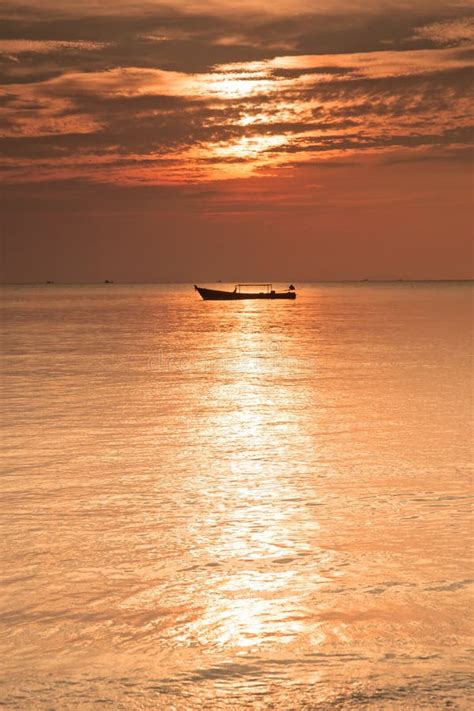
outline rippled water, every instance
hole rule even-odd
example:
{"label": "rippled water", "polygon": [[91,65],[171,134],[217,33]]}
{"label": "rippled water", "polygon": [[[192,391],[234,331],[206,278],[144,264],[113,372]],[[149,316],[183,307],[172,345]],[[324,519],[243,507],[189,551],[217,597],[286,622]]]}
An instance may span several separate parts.
{"label": "rippled water", "polygon": [[2,294],[4,413],[1,552],[2,583],[1,646],[5,682],[0,693],[10,709],[191,709],[196,708],[357,709],[468,708],[472,644],[471,486],[470,471],[472,290],[469,284],[402,284],[306,284],[295,302],[202,302],[189,286],[8,287]]}

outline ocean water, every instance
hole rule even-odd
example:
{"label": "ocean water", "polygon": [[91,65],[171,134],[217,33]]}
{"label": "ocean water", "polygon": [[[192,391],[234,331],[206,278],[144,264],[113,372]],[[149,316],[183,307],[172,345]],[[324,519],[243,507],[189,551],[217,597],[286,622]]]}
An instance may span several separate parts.
{"label": "ocean water", "polygon": [[0,535],[2,704],[8,709],[362,709],[472,709],[473,594],[472,539],[472,285],[459,283],[302,284],[295,302],[202,302],[191,286],[47,286],[2,289],[2,514]]}

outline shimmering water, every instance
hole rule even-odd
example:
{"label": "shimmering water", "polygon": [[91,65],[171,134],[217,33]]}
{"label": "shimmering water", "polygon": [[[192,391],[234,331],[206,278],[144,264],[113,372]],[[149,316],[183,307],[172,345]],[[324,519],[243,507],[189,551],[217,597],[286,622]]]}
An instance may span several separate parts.
{"label": "shimmering water", "polygon": [[3,291],[3,403],[4,413],[1,552],[2,583],[1,652],[5,682],[0,693],[7,708],[16,709],[243,709],[399,709],[470,708],[469,677],[472,666],[472,519],[470,515],[472,290],[469,284],[402,284],[305,285],[295,302],[202,302],[189,286],[8,287]]}

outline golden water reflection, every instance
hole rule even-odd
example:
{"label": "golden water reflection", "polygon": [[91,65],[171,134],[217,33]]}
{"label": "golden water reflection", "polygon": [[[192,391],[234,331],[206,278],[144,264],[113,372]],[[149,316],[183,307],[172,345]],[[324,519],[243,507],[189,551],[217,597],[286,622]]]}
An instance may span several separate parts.
{"label": "golden water reflection", "polygon": [[[200,441],[212,442],[217,458],[212,469],[219,482],[203,498],[202,524],[208,526],[216,509],[221,512],[215,536],[207,540],[201,555],[211,564],[215,562],[201,590],[192,591],[203,598],[203,611],[185,633],[207,646],[260,649],[274,644],[289,645],[302,635],[310,636],[313,642],[321,636],[318,623],[308,611],[307,602],[312,590],[329,578],[316,562],[331,556],[318,549],[318,534],[320,526],[316,515],[309,515],[305,500],[306,488],[297,472],[301,449],[312,445],[303,408],[295,418],[294,401],[290,417],[288,403],[294,355],[288,337],[269,328],[272,314],[252,304],[242,304],[229,317],[231,325],[220,337],[219,355],[213,363],[213,372],[207,397],[213,404],[213,411],[195,433]],[[303,387],[298,395],[302,405],[310,398]],[[308,559],[315,561],[308,576]]]}
{"label": "golden water reflection", "polygon": [[[85,674],[158,680],[167,701],[179,708],[194,693],[197,707],[224,690],[236,708],[254,707],[259,694],[269,693],[277,708],[303,707],[302,688],[317,702],[340,690],[396,684],[400,690],[414,674],[431,690],[442,676],[447,689],[453,689],[468,665],[471,565],[467,541],[473,524],[469,504],[469,405],[471,301],[468,286],[364,285],[303,286],[295,303],[204,303],[187,287],[67,287],[9,290],[4,360],[6,423],[2,488],[5,504],[1,559],[7,593],[0,608],[2,661],[12,675],[42,677]],[[123,689],[118,695],[127,708],[156,708],[131,704]]]}

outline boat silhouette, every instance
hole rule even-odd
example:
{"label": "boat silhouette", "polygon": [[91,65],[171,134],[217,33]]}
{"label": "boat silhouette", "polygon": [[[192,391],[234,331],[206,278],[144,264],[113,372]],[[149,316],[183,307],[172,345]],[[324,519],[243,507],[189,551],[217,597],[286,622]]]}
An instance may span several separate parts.
{"label": "boat silhouette", "polygon": [[[295,287],[291,284],[286,291],[281,292],[277,292],[272,288],[272,284],[255,284],[237,284],[233,291],[218,290],[194,285],[195,290],[199,293],[204,300],[232,300],[255,299],[296,299],[296,294]],[[243,291],[242,288],[246,288],[264,287],[265,291]]]}

